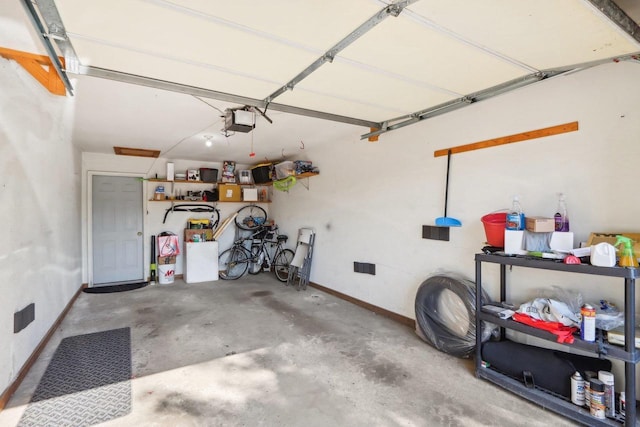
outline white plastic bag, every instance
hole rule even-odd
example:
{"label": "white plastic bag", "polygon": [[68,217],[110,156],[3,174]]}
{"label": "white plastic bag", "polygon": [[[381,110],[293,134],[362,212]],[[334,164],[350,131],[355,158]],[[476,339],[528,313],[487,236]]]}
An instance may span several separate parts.
{"label": "white plastic bag", "polygon": [[566,326],[579,326],[579,317],[570,308],[566,303],[550,298],[535,298],[534,300],[522,303],[517,311],[520,313],[526,314],[535,319],[553,322],[558,322]]}

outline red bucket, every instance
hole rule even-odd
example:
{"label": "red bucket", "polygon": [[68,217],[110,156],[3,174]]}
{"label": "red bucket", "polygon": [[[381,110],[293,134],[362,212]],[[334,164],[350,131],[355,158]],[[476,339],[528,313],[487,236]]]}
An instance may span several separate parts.
{"label": "red bucket", "polygon": [[484,226],[487,242],[489,245],[497,247],[504,247],[504,236],[506,225],[506,212],[501,212],[499,213],[494,213],[488,214],[482,217],[481,220]]}

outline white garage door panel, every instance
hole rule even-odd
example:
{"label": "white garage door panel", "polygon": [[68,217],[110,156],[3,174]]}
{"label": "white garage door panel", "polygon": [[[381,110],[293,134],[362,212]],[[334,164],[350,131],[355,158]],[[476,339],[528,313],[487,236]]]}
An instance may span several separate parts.
{"label": "white garage door panel", "polygon": [[518,66],[465,44],[460,41],[433,30],[401,15],[399,19],[387,19],[344,50],[340,56],[364,63],[415,81],[441,88],[460,94],[466,94],[492,86],[528,74],[534,70]]}
{"label": "white garage door panel", "polygon": [[239,24],[319,51],[324,51],[328,49],[380,10],[384,6],[381,2],[366,0],[319,0],[307,1],[275,0],[264,2],[257,2],[253,0],[238,0],[221,2],[208,0],[193,0],[179,1],[175,0],[171,3],[177,3]]}
{"label": "white garage door panel", "polygon": [[228,69],[220,67],[211,67],[204,63],[184,64],[168,56],[162,58],[152,56],[139,52],[108,46],[99,45],[92,42],[72,38],[72,42],[75,47],[81,62],[86,65],[122,71],[127,73],[149,77],[243,96],[262,98],[267,96],[280,87],[280,83],[267,81],[259,77],[259,70],[251,70],[252,74],[235,73]]}
{"label": "white garage door panel", "polygon": [[421,86],[382,74],[370,72],[365,69],[360,69],[335,60],[333,63],[323,66],[300,83],[297,87],[316,92],[359,101],[363,103],[396,110],[411,111],[419,110],[426,105],[434,105],[456,97],[455,95],[432,89],[427,85]]}
{"label": "white garage door panel", "polygon": [[[74,9],[64,8],[64,1],[60,7],[67,33],[74,38],[82,38],[117,46],[125,46],[131,49],[152,54],[163,55],[167,54],[186,62],[220,63],[222,58],[226,67],[237,72],[252,70],[266,79],[286,81],[291,77],[290,69],[302,69],[318,57],[317,52],[309,52],[274,41],[246,31],[242,31],[210,21],[206,17],[180,14],[171,9],[159,7],[150,2],[126,1],[128,2],[110,1],[102,4],[105,9],[91,7],[77,5]],[[283,67],[279,62],[278,58],[286,58],[287,66]]]}
{"label": "white garage door panel", "polygon": [[430,0],[414,3],[409,9],[462,36],[535,67],[541,69],[586,62],[637,51],[639,45],[614,24],[606,19],[585,0],[493,0],[475,1],[453,0]]}

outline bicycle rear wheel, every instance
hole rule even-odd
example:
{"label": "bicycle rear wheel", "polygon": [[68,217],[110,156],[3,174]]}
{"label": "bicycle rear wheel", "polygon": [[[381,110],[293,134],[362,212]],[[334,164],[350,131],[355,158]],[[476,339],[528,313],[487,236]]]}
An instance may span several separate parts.
{"label": "bicycle rear wheel", "polygon": [[243,230],[255,230],[259,228],[265,224],[267,219],[267,214],[265,210],[261,207],[256,205],[248,205],[239,209],[236,217],[235,218],[235,223],[237,227]]}
{"label": "bicycle rear wheel", "polygon": [[235,246],[224,251],[219,257],[219,278],[226,280],[234,280],[244,275],[248,268],[251,254],[246,249]]}
{"label": "bicycle rear wheel", "polygon": [[283,249],[276,257],[274,261],[273,269],[276,276],[279,281],[283,282],[287,282],[289,273],[289,268],[292,261],[295,255],[293,251],[289,249]]}
{"label": "bicycle rear wheel", "polygon": [[264,259],[264,255],[263,250],[261,245],[253,245],[251,249],[251,259],[248,266],[248,273],[252,275],[258,275],[262,270],[262,266]]}

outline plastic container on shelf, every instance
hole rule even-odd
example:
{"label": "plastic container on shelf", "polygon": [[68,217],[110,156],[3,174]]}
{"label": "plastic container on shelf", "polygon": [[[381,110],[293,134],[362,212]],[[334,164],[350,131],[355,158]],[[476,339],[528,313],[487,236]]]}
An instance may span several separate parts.
{"label": "plastic container on shelf", "polygon": [[525,222],[524,213],[520,201],[519,196],[515,195],[517,196],[513,196],[512,206],[511,210],[507,213],[506,220],[506,229],[511,230],[524,230],[525,226]]}
{"label": "plastic container on shelf", "polygon": [[212,168],[200,168],[200,177],[201,181],[208,183],[216,183],[217,181],[218,173],[218,169]]}
{"label": "plastic container on shelf", "polygon": [[564,193],[558,193],[558,204],[557,211],[554,216],[555,227],[555,231],[566,232],[570,231],[569,220],[566,203],[566,199]]}
{"label": "plastic container on shelf", "polygon": [[275,169],[276,179],[280,180],[289,177],[287,176],[295,175],[295,167],[293,161],[285,161],[275,165]]}
{"label": "plastic container on shelf", "polygon": [[614,246],[623,245],[620,249],[618,265],[622,267],[631,267],[635,268],[639,266],[636,254],[634,253],[633,246],[633,242],[630,238],[620,235],[616,235],[617,240]]}
{"label": "plastic container on shelf", "polygon": [[504,242],[506,223],[506,212],[500,212],[496,213],[492,213],[485,215],[481,218],[485,231],[487,242],[490,245],[496,247],[504,247]]}
{"label": "plastic container on shelf", "polygon": [[266,163],[264,164],[260,164],[255,166],[251,168],[251,171],[253,178],[254,183],[258,184],[267,183],[271,181],[271,171],[272,163]]}
{"label": "plastic container on shelf", "polygon": [[238,173],[239,183],[242,184],[249,184],[252,182],[252,178],[251,171],[249,170],[240,170]]}

